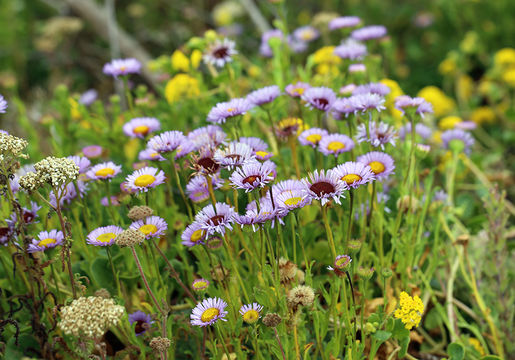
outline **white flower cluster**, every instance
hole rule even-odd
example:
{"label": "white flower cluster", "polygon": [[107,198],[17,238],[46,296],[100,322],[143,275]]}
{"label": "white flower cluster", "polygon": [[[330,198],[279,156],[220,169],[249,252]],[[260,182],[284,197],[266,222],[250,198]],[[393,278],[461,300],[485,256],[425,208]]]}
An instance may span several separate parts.
{"label": "white flower cluster", "polygon": [[108,299],[100,297],[90,296],[92,297],[81,297],[73,301],[70,305],[66,306],[61,309],[61,319],[59,323],[59,327],[65,334],[72,335],[76,337],[84,336],[88,338],[99,338],[112,326],[117,324],[125,311],[124,306],[116,305],[113,299]]}
{"label": "white flower cluster", "polygon": [[42,186],[46,183],[50,184],[53,188],[61,188],[76,179],[79,174],[79,168],[72,159],[65,158],[47,157],[34,165],[36,172],[30,172],[20,178],[20,186],[30,192],[33,191]]}
{"label": "white flower cluster", "polygon": [[4,156],[9,156],[18,157],[22,156],[22,151],[26,148],[28,144],[26,140],[4,133],[0,133],[0,154]]}

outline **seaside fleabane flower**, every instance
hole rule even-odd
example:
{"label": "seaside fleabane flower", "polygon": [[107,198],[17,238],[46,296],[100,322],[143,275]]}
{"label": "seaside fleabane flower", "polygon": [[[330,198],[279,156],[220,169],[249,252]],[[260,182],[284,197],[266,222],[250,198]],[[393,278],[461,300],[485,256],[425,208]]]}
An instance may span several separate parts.
{"label": "seaside fleabane flower", "polygon": [[135,324],[135,332],[136,336],[140,336],[146,332],[152,326],[150,325],[154,323],[150,314],[146,314],[146,313],[139,310],[128,315],[128,319],[131,325]]}
{"label": "seaside fleabane flower", "polygon": [[230,177],[229,179],[234,188],[243,189],[248,192],[260,187],[263,187],[275,178],[271,175],[275,169],[274,163],[270,161],[262,163],[255,161],[251,161],[236,169]]}
{"label": "seaside fleabane flower", "polygon": [[[415,133],[421,137],[422,139],[426,139],[430,138],[432,134],[432,130],[427,126],[421,123],[417,123],[415,126]],[[409,122],[402,126],[399,130],[399,137],[401,140],[405,140],[406,138],[411,139],[412,124]]]}
{"label": "seaside fleabane flower", "polygon": [[191,286],[194,291],[202,291],[208,288],[208,287],[210,283],[207,279],[201,278],[200,279],[196,279],[192,282]]}
{"label": "seaside fleabane flower", "polygon": [[212,204],[205,206],[200,212],[196,214],[195,219],[195,223],[199,223],[201,226],[201,228],[206,230],[207,234],[211,235],[214,233],[225,234],[225,228],[232,230],[232,225],[231,225],[234,221],[234,217],[236,213],[233,208],[229,204],[217,202],[215,206],[216,206],[216,212]]}
{"label": "seaside fleabane flower", "polygon": [[98,228],[89,233],[85,241],[89,244],[97,246],[109,246],[113,245],[115,240],[116,236],[123,232],[123,228],[118,226],[111,225],[107,226]]}
{"label": "seaside fleabane flower", "polygon": [[53,248],[57,246],[63,244],[64,236],[62,232],[54,229],[49,231],[43,231],[38,234],[38,239],[33,239],[31,243],[28,246],[27,251],[30,253],[44,251],[50,248]]}
{"label": "seaside fleabane flower", "polygon": [[338,29],[355,27],[361,24],[361,20],[359,17],[355,16],[345,16],[341,17],[338,17],[333,19],[329,22],[328,27],[330,31]]}
{"label": "seaside fleabane flower", "polygon": [[294,84],[290,84],[286,86],[285,91],[289,96],[296,98],[300,98],[303,94],[310,86],[308,83],[300,82],[298,82]]}
{"label": "seaside fleabane flower", "polygon": [[204,299],[200,304],[199,302],[193,310],[190,316],[192,326],[193,325],[199,326],[203,327],[208,326],[213,324],[219,320],[226,321],[225,316],[229,313],[224,309],[227,307],[227,303],[221,299],[216,297],[212,298]]}
{"label": "seaside fleabane flower", "polygon": [[286,139],[291,136],[298,136],[303,130],[307,128],[304,124],[303,120],[299,118],[291,117],[283,119],[275,126],[275,130],[278,137],[282,139]]}
{"label": "seaside fleabane flower", "polygon": [[463,130],[459,129],[454,129],[452,130],[448,130],[442,133],[441,138],[443,145],[444,149],[452,150],[458,152],[463,152],[468,155],[470,152],[470,147],[474,144],[474,140],[471,135],[467,132]]}
{"label": "seaside fleabane flower", "polygon": [[165,153],[172,152],[178,149],[182,142],[186,138],[181,131],[167,131],[160,134],[156,135],[149,140],[146,147],[152,149],[159,153]]}
{"label": "seaside fleabane flower", "polygon": [[95,180],[104,180],[112,178],[121,172],[121,166],[117,165],[110,161],[108,162],[101,163],[92,167],[86,174],[90,179]]}
{"label": "seaside fleabane flower", "polygon": [[254,150],[248,145],[243,143],[237,142],[232,142],[226,147],[222,149],[217,149],[214,154],[213,159],[224,168],[231,170],[236,167],[244,165],[247,162],[255,158]]}
{"label": "seaside fleabane flower", "polygon": [[367,55],[367,46],[358,41],[353,39],[347,39],[340,45],[334,48],[334,54],[339,57],[343,59],[358,60],[362,59],[363,57]]}
{"label": "seaside fleabane flower", "polygon": [[399,307],[394,313],[395,318],[401,319],[404,324],[406,329],[410,330],[414,327],[418,326],[421,320],[421,318],[424,312],[424,306],[422,301],[419,296],[410,297],[407,293],[403,291],[400,295],[399,300]]}
{"label": "seaside fleabane flower", "polygon": [[147,192],[151,188],[164,183],[165,179],[164,173],[156,168],[150,167],[145,167],[134,172],[126,178],[127,186],[130,189],[136,191],[142,191]]}
{"label": "seaside fleabane flower", "polygon": [[204,241],[207,237],[207,231],[205,230],[200,222],[196,221],[186,227],[181,236],[182,244],[189,247],[192,247],[199,244],[204,244]]}
{"label": "seaside fleabane flower", "polygon": [[413,98],[409,96],[405,95],[396,96],[394,105],[396,109],[402,113],[402,115],[410,108],[415,108],[415,113],[419,115],[423,118],[426,113],[433,113],[433,107],[430,102],[426,101],[423,97],[415,97]]}
{"label": "seaside fleabane flower", "polygon": [[336,99],[336,96],[333,90],[327,87],[311,87],[305,91],[301,97],[306,103],[308,107],[314,108],[326,112],[330,110],[333,104]]}
{"label": "seaside fleabane flower", "polygon": [[[191,178],[191,179],[186,186],[186,193],[193,202],[198,203],[208,199],[209,195],[208,183],[206,177],[202,175],[198,175]],[[212,180],[213,188],[217,189],[224,185],[224,180],[219,177],[221,176],[214,174],[211,178]]]}
{"label": "seaside fleabane flower", "polygon": [[[190,132],[187,136],[188,140],[192,141],[194,145],[194,150],[198,150],[202,148],[215,148],[222,144],[227,136],[227,135],[220,126],[216,125],[209,125],[202,127],[198,128]],[[239,142],[243,142],[241,137]]]}
{"label": "seaside fleabane flower", "polygon": [[336,203],[340,204],[340,199],[343,195],[345,188],[344,183],[340,180],[335,172],[331,170],[315,170],[314,172],[309,174],[308,178],[302,179],[304,187],[303,191],[312,199],[320,200],[322,205],[325,205],[329,200],[333,199]]}
{"label": "seaside fleabane flower", "polygon": [[120,76],[137,73],[139,73],[141,68],[141,63],[137,60],[133,58],[126,59],[115,59],[110,62],[105,64],[103,68],[103,74],[110,75],[116,78]]}
{"label": "seaside fleabane flower", "polygon": [[301,145],[310,146],[314,148],[316,148],[323,137],[328,135],[328,131],[324,129],[318,128],[310,128],[310,129],[303,131],[298,137],[298,139],[301,144]]}
{"label": "seaside fleabane flower", "polygon": [[244,114],[254,106],[250,101],[245,98],[236,98],[226,102],[222,102],[215,105],[210,111],[207,116],[207,121],[209,122],[221,124],[225,123],[227,119],[240,115]]}
{"label": "seaside fleabane flower", "polygon": [[333,169],[334,172],[337,176],[344,184],[347,189],[352,188],[356,188],[362,185],[370,182],[374,180],[375,178],[374,174],[369,166],[359,162],[349,161],[339,165]]}
{"label": "seaside fleabane flower", "polygon": [[83,148],[82,151],[83,155],[89,159],[92,159],[97,158],[101,156],[103,151],[102,147],[99,145],[91,145]]}
{"label": "seaside fleabane flower", "polygon": [[91,164],[90,160],[86,157],[76,156],[68,156],[67,158],[73,161],[79,168],[79,174],[84,174]]}
{"label": "seaside fleabane flower", "polygon": [[127,136],[132,137],[144,138],[150,133],[160,130],[160,123],[158,119],[149,117],[142,117],[140,118],[134,118],[129,121],[123,125],[123,131]]}
{"label": "seaside fleabane flower", "polygon": [[223,67],[224,65],[233,61],[233,56],[238,53],[235,47],[235,42],[225,37],[223,40],[218,39],[208,46],[203,56],[203,59],[206,64],[214,65],[218,67]]}
{"label": "seaside fleabane flower", "polygon": [[387,30],[385,26],[379,25],[370,25],[353,31],[350,36],[354,39],[358,40],[363,41],[382,38],[387,35]]}
{"label": "seaside fleabane flower", "polygon": [[374,151],[357,157],[357,161],[365,165],[369,166],[372,172],[377,180],[382,180],[386,179],[389,175],[393,173],[395,167],[393,158],[389,155],[385,153],[381,152]]}
{"label": "seaside fleabane flower", "polygon": [[318,145],[318,150],[327,156],[329,155],[333,155],[336,157],[341,153],[351,151],[354,147],[354,143],[352,139],[346,135],[342,134],[331,134],[323,137],[320,141]]}
{"label": "seaside fleabane flower", "polygon": [[367,132],[366,125],[361,123],[358,127],[358,132],[356,138],[359,143],[364,142],[369,142],[372,146],[377,147],[381,147],[382,150],[387,143],[395,146],[395,140],[397,136],[396,131],[393,127],[383,122],[377,123],[373,121],[369,123],[368,135]]}
{"label": "seaside fleabane flower", "polygon": [[8,103],[7,102],[1,94],[0,97],[0,113],[5,113],[8,107]]}
{"label": "seaside fleabane flower", "polygon": [[259,106],[267,104],[271,102],[281,95],[280,88],[276,85],[272,85],[258,89],[248,94],[246,98],[250,103],[256,106]]}
{"label": "seaside fleabane flower", "polygon": [[274,194],[274,202],[278,208],[288,210],[288,211],[293,210],[297,208],[301,208],[311,203],[311,199],[307,195],[306,193],[299,189],[295,190],[284,191],[278,194]]}
{"label": "seaside fleabane flower", "polygon": [[243,319],[246,323],[251,324],[255,323],[259,320],[261,311],[263,310],[263,306],[258,304],[258,303],[253,302],[255,303],[243,305],[240,309],[239,311]]}
{"label": "seaside fleabane flower", "polygon": [[147,218],[133,222],[129,228],[134,230],[138,230],[144,234],[146,239],[153,237],[158,237],[165,233],[168,227],[168,226],[165,220],[158,216],[149,216]]}

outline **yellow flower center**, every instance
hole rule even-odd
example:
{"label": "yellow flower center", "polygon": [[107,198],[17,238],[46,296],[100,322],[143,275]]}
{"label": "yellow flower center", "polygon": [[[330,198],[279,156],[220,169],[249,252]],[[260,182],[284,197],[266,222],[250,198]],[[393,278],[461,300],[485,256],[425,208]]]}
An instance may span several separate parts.
{"label": "yellow flower center", "polygon": [[98,241],[103,243],[107,243],[109,242],[116,237],[116,234],[112,233],[105,233],[100,235],[95,239]]}
{"label": "yellow flower center", "polygon": [[159,153],[156,152],[149,155],[153,158],[160,156],[159,155]]}
{"label": "yellow flower center", "polygon": [[266,157],[269,153],[265,151],[264,151],[257,151],[256,154],[257,156],[265,158],[263,157]]}
{"label": "yellow flower center", "polygon": [[142,125],[135,127],[133,130],[134,133],[137,134],[146,135],[149,131],[150,130],[148,126],[144,125]]}
{"label": "yellow flower center", "polygon": [[230,112],[231,113],[236,111],[236,108],[229,108],[228,107],[227,112]]}
{"label": "yellow flower center", "polygon": [[201,316],[201,321],[205,323],[208,322],[212,321],[215,317],[219,315],[220,312],[219,309],[215,308],[208,308],[208,309],[204,311],[204,312]]}
{"label": "yellow flower center", "polygon": [[207,283],[204,281],[197,281],[199,282],[195,282],[193,285],[194,288],[201,289],[207,286]]}
{"label": "yellow flower center", "polygon": [[330,143],[329,142],[328,147],[327,145],[328,150],[335,152],[337,151],[345,148],[345,144],[342,143],[338,141],[334,141]]}
{"label": "yellow flower center", "polygon": [[379,174],[385,171],[385,167],[383,163],[377,161],[373,161],[368,164],[374,174]]}
{"label": "yellow flower center", "polygon": [[204,230],[200,229],[199,229],[192,233],[192,234],[190,238],[191,241],[195,243],[199,242],[204,236]]}
{"label": "yellow flower center", "polygon": [[121,66],[120,68],[120,72],[121,70],[122,72],[126,71],[127,67],[125,66]]}
{"label": "yellow flower center", "polygon": [[256,310],[252,309],[250,310],[248,310],[243,316],[243,320],[248,323],[254,323],[258,320],[259,316],[259,314]]}
{"label": "yellow flower center", "polygon": [[42,240],[38,243],[38,246],[41,246],[47,248],[51,244],[56,243],[56,239],[51,238],[47,238]]}
{"label": "yellow flower center", "polygon": [[95,172],[95,175],[101,177],[105,177],[109,175],[114,175],[115,171],[114,169],[110,168],[104,168]]}
{"label": "yellow flower center", "polygon": [[146,235],[152,234],[156,233],[158,229],[155,225],[151,224],[147,224],[142,226],[139,228],[139,231]]}
{"label": "yellow flower center", "polygon": [[300,87],[299,88],[295,88],[293,89],[293,93],[300,95],[302,95],[305,91],[305,89]]}
{"label": "yellow flower center", "polygon": [[287,199],[283,202],[287,205],[290,206],[294,206],[298,204],[302,199],[301,197],[293,197],[288,199]]}
{"label": "yellow flower center", "polygon": [[314,144],[317,144],[322,138],[323,137],[319,134],[312,134],[308,136],[307,135],[306,140]]}
{"label": "yellow flower center", "polygon": [[146,187],[152,184],[156,179],[154,176],[147,174],[146,174],[138,177],[134,182],[135,185],[139,187]]}
{"label": "yellow flower center", "polygon": [[341,180],[345,182],[349,185],[350,185],[362,179],[362,177],[356,174],[349,174],[342,177]]}

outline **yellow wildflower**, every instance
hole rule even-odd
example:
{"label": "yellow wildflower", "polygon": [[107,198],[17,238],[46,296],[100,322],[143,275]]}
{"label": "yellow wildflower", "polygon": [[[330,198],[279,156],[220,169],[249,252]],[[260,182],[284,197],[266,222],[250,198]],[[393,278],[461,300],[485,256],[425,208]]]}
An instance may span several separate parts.
{"label": "yellow wildflower", "polygon": [[79,110],[79,104],[76,100],[71,97],[69,97],[68,100],[68,102],[70,106],[70,114],[72,118],[72,119],[77,120],[81,118],[81,114]]}
{"label": "yellow wildflower", "polygon": [[255,65],[250,65],[247,71],[250,77],[254,78],[258,78],[261,74],[261,69],[260,67]]}
{"label": "yellow wildflower", "polygon": [[240,4],[236,1],[225,1],[215,6],[213,10],[213,18],[217,26],[225,26],[229,25],[233,23],[237,17],[241,16],[244,12],[244,10]]}
{"label": "yellow wildflower", "polygon": [[188,72],[190,67],[190,62],[187,56],[181,51],[179,50],[175,50],[171,57],[171,62],[172,66],[175,71],[179,71]]}
{"label": "yellow wildflower", "polygon": [[457,123],[463,122],[461,118],[457,116],[448,116],[441,119],[438,124],[439,128],[443,130],[447,130],[454,129]]}
{"label": "yellow wildflower", "polygon": [[511,68],[503,72],[502,76],[502,80],[508,85],[511,87],[515,87],[515,68]]}
{"label": "yellow wildflower", "polygon": [[506,67],[515,66],[515,49],[511,48],[504,48],[498,51],[497,51],[495,55],[494,56],[494,62],[496,66],[502,67]]}
{"label": "yellow wildflower", "polygon": [[482,356],[486,355],[486,353],[484,349],[478,339],[474,338],[469,338],[469,342],[476,351]]}
{"label": "yellow wildflower", "polygon": [[457,66],[456,61],[452,58],[445,58],[439,65],[438,69],[439,73],[445,76],[448,75],[452,75],[455,73]]}
{"label": "yellow wildflower", "polygon": [[202,53],[200,50],[196,49],[192,51],[190,58],[192,68],[197,69],[202,59]]}
{"label": "yellow wildflower", "polygon": [[462,75],[458,77],[457,82],[457,96],[461,99],[468,100],[471,96],[474,90],[475,85],[473,80],[470,76],[466,75]]}
{"label": "yellow wildflower", "polygon": [[339,71],[337,65],[341,63],[343,60],[334,54],[334,46],[325,46],[316,51],[312,56],[313,62],[317,65],[316,72],[323,75],[328,74],[338,75]]}
{"label": "yellow wildflower", "polygon": [[439,117],[444,116],[450,113],[454,109],[456,105],[453,99],[447,96],[442,90],[437,87],[433,86],[427,86],[420,90],[417,96],[423,98],[432,104],[435,116]]}
{"label": "yellow wildflower", "polygon": [[404,324],[406,329],[410,330],[414,327],[418,326],[421,320],[422,315],[424,311],[424,306],[422,300],[417,296],[411,297],[405,291],[401,292],[399,300],[400,308],[395,311],[394,314],[395,318],[401,319]]}
{"label": "yellow wildflower", "polygon": [[470,118],[472,121],[479,125],[485,123],[492,123],[496,120],[496,115],[493,109],[487,106],[483,106],[476,109],[471,113]]}
{"label": "yellow wildflower", "polygon": [[165,88],[165,96],[167,100],[170,104],[181,99],[188,98],[200,95],[200,92],[198,80],[186,74],[180,73],[175,76],[169,80]]}

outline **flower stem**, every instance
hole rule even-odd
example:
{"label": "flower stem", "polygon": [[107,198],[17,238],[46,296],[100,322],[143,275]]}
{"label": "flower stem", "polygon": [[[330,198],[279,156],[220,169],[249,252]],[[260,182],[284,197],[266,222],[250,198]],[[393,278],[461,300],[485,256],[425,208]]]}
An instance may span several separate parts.
{"label": "flower stem", "polygon": [[165,314],[163,310],[160,306],[148,283],[147,279],[144,273],[138,256],[135,250],[134,246],[130,246],[131,251],[136,263],[138,270],[143,281],[148,294],[151,298],[160,314],[164,316]]}
{"label": "flower stem", "polygon": [[320,203],[322,215],[326,232],[328,239],[329,245],[331,252],[333,260],[334,259],[336,258],[336,251],[333,237],[332,230],[331,230],[327,215],[327,208]]}
{"label": "flower stem", "polygon": [[117,272],[115,271],[114,264],[112,260],[112,257],[109,246],[106,246],[106,251],[110,264],[111,268],[116,284],[118,295],[121,299],[122,296],[120,284]]}
{"label": "flower stem", "polygon": [[349,192],[350,194],[350,200],[349,198],[350,204],[350,208],[348,221],[347,236],[345,247],[346,250],[351,240],[352,228],[352,217],[353,213],[354,195],[354,190],[352,189],[351,188]]}
{"label": "flower stem", "polygon": [[286,358],[285,354],[284,349],[281,342],[276,328],[274,326],[274,330],[275,336],[282,354],[283,360],[286,360]]}

